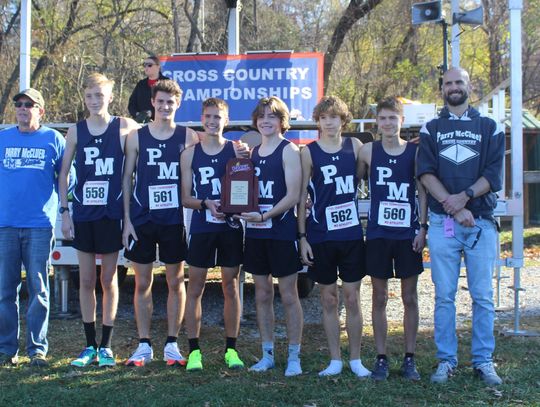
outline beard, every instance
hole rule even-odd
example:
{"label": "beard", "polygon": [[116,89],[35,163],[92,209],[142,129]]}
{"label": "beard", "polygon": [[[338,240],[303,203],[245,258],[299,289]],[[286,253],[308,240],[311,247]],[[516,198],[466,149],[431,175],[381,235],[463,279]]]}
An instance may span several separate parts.
{"label": "beard", "polygon": [[[450,95],[446,94],[444,98],[445,101],[448,105],[453,106],[458,106],[463,104],[467,101],[468,97],[469,96],[467,91],[464,90],[459,92],[454,92]],[[458,97],[456,99],[456,96],[460,96]]]}

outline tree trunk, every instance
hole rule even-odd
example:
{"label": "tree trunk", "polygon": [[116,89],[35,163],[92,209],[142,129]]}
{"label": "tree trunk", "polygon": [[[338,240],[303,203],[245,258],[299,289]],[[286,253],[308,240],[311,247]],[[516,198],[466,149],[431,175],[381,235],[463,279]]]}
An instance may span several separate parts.
{"label": "tree trunk", "polygon": [[329,45],[325,54],[324,69],[324,89],[327,88],[329,78],[332,70],[333,64],[345,37],[354,24],[360,19],[365,16],[377,6],[383,0],[351,0],[347,8],[341,17],[334,31]]}

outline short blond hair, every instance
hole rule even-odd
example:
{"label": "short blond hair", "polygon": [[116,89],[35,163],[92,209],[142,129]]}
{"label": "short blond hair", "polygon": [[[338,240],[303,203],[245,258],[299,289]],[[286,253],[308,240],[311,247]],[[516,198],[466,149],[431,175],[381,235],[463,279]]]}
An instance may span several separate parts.
{"label": "short blond hair", "polygon": [[97,86],[110,86],[111,90],[114,86],[115,82],[104,75],[100,73],[96,72],[89,74],[86,78],[83,83],[83,88],[87,89],[90,88]]}
{"label": "short blond hair", "polygon": [[283,133],[289,129],[290,129],[290,115],[289,110],[285,102],[276,96],[267,97],[260,99],[256,107],[252,113],[252,123],[255,128],[257,128],[257,122],[259,115],[263,115],[266,107],[267,107],[280,118],[281,128],[281,132]]}

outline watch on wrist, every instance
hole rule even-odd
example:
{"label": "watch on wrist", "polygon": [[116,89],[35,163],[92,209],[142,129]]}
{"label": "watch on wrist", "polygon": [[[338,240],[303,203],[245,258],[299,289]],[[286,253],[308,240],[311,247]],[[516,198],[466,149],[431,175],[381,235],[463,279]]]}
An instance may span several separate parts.
{"label": "watch on wrist", "polygon": [[69,212],[69,207],[60,207],[59,209],[59,213],[62,214],[65,212]]}
{"label": "watch on wrist", "polygon": [[206,210],[207,208],[207,206],[205,200],[206,202],[206,198],[202,200],[200,204],[201,206],[201,210]]}
{"label": "watch on wrist", "polygon": [[470,199],[473,199],[474,197],[474,192],[471,188],[467,188],[465,191],[466,196]]}
{"label": "watch on wrist", "polygon": [[420,228],[425,229],[426,233],[428,231],[429,227],[430,226],[426,223],[421,223],[420,226]]}
{"label": "watch on wrist", "polygon": [[302,238],[306,238],[307,236],[307,234],[305,233],[299,233],[301,232],[297,233],[297,239],[300,240]]}

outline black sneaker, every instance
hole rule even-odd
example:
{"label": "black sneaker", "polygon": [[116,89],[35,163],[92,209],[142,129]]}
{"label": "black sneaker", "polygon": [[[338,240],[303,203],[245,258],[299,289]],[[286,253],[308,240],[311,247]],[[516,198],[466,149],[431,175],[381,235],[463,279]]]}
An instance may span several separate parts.
{"label": "black sneaker", "polygon": [[41,368],[45,368],[49,366],[49,364],[44,355],[40,353],[36,353],[30,357],[30,366],[32,367]]}
{"label": "black sneaker", "polygon": [[0,366],[16,366],[18,362],[18,357],[17,355],[13,356],[3,353],[0,353]]}
{"label": "black sneaker", "polygon": [[387,379],[389,375],[389,368],[387,359],[383,358],[381,358],[376,360],[371,376],[372,379],[378,381],[382,381]]}
{"label": "black sneaker", "polygon": [[405,357],[403,361],[402,365],[400,369],[401,375],[405,378],[409,380],[415,381],[419,381],[420,380],[420,376],[416,368],[416,366],[415,361],[413,357]]}

